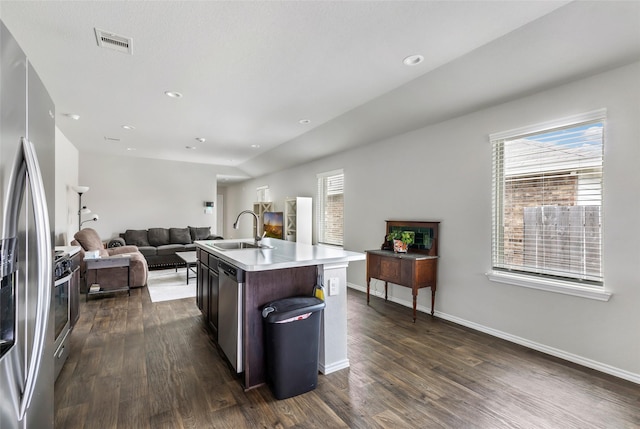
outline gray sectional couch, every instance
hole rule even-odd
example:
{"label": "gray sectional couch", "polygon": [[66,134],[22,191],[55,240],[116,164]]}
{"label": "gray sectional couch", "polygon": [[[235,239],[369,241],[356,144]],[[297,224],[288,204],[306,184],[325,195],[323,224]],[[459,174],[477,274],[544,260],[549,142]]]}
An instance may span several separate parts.
{"label": "gray sectional couch", "polygon": [[146,259],[149,269],[157,269],[184,266],[184,261],[177,256],[175,252],[195,251],[195,244],[192,243],[197,240],[205,240],[222,239],[223,237],[211,234],[210,227],[189,227],[183,228],[151,228],[144,230],[128,230],[124,233],[121,233],[119,238],[112,239],[108,244],[108,247],[117,247],[127,245],[132,245],[136,246]]}

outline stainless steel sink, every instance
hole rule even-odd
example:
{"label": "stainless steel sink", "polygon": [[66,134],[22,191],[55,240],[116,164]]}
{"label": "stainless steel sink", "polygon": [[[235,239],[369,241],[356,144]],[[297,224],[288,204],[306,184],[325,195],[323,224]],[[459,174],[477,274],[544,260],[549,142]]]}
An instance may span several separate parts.
{"label": "stainless steel sink", "polygon": [[211,246],[220,250],[229,250],[252,249],[270,249],[274,247],[265,245],[257,245],[251,242],[212,242]]}
{"label": "stainless steel sink", "polygon": [[252,248],[257,248],[257,245],[249,242],[215,242],[211,245],[222,250],[232,250]]}

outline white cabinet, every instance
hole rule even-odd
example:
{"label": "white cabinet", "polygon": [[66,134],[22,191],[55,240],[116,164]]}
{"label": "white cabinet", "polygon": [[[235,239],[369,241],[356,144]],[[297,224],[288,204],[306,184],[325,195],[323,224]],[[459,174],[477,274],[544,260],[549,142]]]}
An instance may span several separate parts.
{"label": "white cabinet", "polygon": [[285,232],[285,239],[304,244],[312,244],[312,197],[290,197],[285,200],[285,210],[284,214]]}

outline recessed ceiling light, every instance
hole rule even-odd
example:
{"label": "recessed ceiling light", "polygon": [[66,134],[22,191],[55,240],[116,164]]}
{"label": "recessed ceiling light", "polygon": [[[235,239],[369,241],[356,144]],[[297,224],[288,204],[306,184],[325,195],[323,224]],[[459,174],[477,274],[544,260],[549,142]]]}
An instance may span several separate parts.
{"label": "recessed ceiling light", "polygon": [[404,57],[403,63],[408,66],[414,66],[419,64],[423,62],[425,58],[421,55],[412,55],[405,58]]}
{"label": "recessed ceiling light", "polygon": [[129,147],[125,150],[130,151],[135,151],[136,149],[137,148]]}
{"label": "recessed ceiling light", "polygon": [[168,97],[175,98],[181,98],[183,95],[181,93],[173,91],[166,91],[164,92]]}
{"label": "recessed ceiling light", "polygon": [[121,140],[118,138],[105,136],[104,139],[106,141],[111,141],[118,142]]}
{"label": "recessed ceiling light", "polygon": [[135,128],[134,126],[128,125],[122,125],[122,128],[126,130],[134,130]]}
{"label": "recessed ceiling light", "polygon": [[189,145],[185,146],[186,149],[190,150],[194,150],[197,148],[194,146],[187,146]]}
{"label": "recessed ceiling light", "polygon": [[202,137],[198,137],[194,139],[201,143],[203,143],[207,140],[206,139]]}
{"label": "recessed ceiling light", "polygon": [[258,144],[253,144],[252,143],[251,148],[259,148],[262,147]]}
{"label": "recessed ceiling light", "polygon": [[311,123],[311,120],[307,119],[303,119],[299,120],[299,123],[302,124],[307,124]]}
{"label": "recessed ceiling light", "polygon": [[68,113],[64,113],[63,116],[67,117],[73,120],[77,120],[76,121],[80,119],[80,116],[77,114]]}

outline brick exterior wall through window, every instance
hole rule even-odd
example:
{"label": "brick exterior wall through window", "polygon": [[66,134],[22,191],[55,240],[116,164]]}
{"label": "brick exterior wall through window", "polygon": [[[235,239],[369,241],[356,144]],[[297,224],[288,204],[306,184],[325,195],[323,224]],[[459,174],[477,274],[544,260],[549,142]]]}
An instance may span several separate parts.
{"label": "brick exterior wall through window", "polygon": [[577,191],[578,185],[577,176],[568,172],[554,174],[552,179],[539,176],[513,176],[505,179],[504,207],[504,253],[505,263],[517,265],[523,265],[524,247],[524,207],[539,207],[547,205],[570,206],[576,205],[578,192]]}
{"label": "brick exterior wall through window", "polygon": [[325,223],[325,242],[331,244],[342,245],[344,237],[343,228],[344,198],[344,193],[327,195],[324,215]]}

